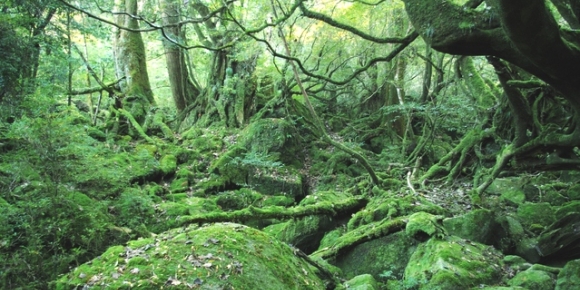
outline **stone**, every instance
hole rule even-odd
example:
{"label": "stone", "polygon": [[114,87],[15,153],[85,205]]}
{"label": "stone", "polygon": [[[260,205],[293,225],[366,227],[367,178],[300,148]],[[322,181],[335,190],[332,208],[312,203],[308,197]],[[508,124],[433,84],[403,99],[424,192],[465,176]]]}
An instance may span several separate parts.
{"label": "stone", "polygon": [[453,235],[466,239],[489,245],[494,241],[494,236],[498,226],[494,219],[494,215],[490,210],[482,209],[477,209],[461,216],[449,218],[443,220],[443,225],[447,231],[447,233]]}

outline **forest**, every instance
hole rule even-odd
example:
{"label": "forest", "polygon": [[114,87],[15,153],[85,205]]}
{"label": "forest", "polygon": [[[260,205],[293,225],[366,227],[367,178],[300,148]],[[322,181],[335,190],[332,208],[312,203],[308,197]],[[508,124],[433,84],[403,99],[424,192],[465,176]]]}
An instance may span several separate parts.
{"label": "forest", "polygon": [[580,289],[580,0],[77,0],[2,0],[0,8],[0,289],[356,289],[360,290],[503,289],[559,290]]}

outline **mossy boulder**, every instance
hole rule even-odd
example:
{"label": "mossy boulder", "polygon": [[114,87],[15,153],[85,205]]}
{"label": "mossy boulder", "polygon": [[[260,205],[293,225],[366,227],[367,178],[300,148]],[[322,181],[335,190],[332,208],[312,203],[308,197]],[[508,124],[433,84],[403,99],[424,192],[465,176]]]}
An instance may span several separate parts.
{"label": "mossy boulder", "polygon": [[443,225],[449,234],[481,243],[486,244],[492,244],[494,241],[494,236],[498,226],[494,219],[494,215],[490,210],[484,209],[477,209],[460,216],[449,218],[443,220]]}
{"label": "mossy boulder", "polygon": [[[411,238],[401,231],[393,234],[369,241],[356,246],[351,250],[337,257],[334,263],[337,267],[341,268],[344,274],[347,279],[363,274],[369,274],[379,281],[390,279],[402,279],[405,268],[417,246],[417,241]],[[385,272],[389,274],[387,278]]]}
{"label": "mossy boulder", "polygon": [[354,277],[351,279],[344,283],[345,288],[351,290],[380,290],[379,286],[377,282],[372,275],[367,274],[364,274]]}
{"label": "mossy boulder", "polygon": [[220,223],[203,227],[191,226],[167,231],[153,238],[142,239],[129,242],[126,246],[117,246],[109,248],[104,254],[88,263],[79,266],[56,282],[56,289],[66,289],[90,287],[114,289],[160,289],[166,287],[174,289],[264,289],[265,285],[270,289],[325,289],[323,281],[315,275],[316,271],[306,262],[295,255],[290,247],[262,232],[242,225],[230,223]]}
{"label": "mossy boulder", "polygon": [[555,213],[555,214],[558,220],[562,218],[568,214],[574,212],[580,212],[580,200],[575,200],[564,204],[557,209]]}
{"label": "mossy boulder", "polygon": [[307,216],[302,218],[290,220],[282,223],[271,225],[263,229],[267,233],[271,235],[279,240],[292,245],[308,253],[317,249],[319,245],[319,241],[324,237],[325,232],[331,228],[333,224],[330,218],[326,216],[321,216],[316,215],[312,216]]}
{"label": "mossy boulder", "polygon": [[166,175],[171,174],[175,172],[177,168],[177,157],[171,154],[169,154],[164,156],[160,158],[159,164],[161,171]]}
{"label": "mossy boulder", "polygon": [[503,191],[500,198],[507,203],[511,205],[515,205],[516,206],[521,204],[525,202],[526,198],[526,196],[523,190],[519,189],[513,189],[511,190]]}
{"label": "mossy boulder", "polygon": [[557,277],[556,287],[555,290],[565,290],[580,289],[580,259],[567,262],[563,269],[560,272]]}
{"label": "mossy boulder", "polygon": [[[566,196],[571,200],[580,200],[580,184],[573,184],[566,192]],[[577,183],[577,179],[573,179],[575,183],[576,181]]]}
{"label": "mossy boulder", "polygon": [[282,118],[264,118],[251,123],[241,132],[240,136],[239,144],[245,148],[249,152],[260,152],[278,157],[278,160],[287,165],[302,167],[299,163],[300,158],[296,158],[301,154],[302,149],[299,145],[296,130],[292,123]]}
{"label": "mossy boulder", "polygon": [[405,272],[404,285],[419,287],[417,289],[467,289],[482,284],[492,285],[497,283],[501,277],[503,265],[501,253],[491,247],[454,236],[449,236],[443,240],[432,238],[424,244],[419,245],[411,257]]}
{"label": "mossy boulder", "polygon": [[405,231],[408,236],[420,241],[424,241],[433,236],[440,237],[445,236],[445,230],[441,224],[442,216],[438,216],[434,215],[424,212],[418,212],[409,216]]}
{"label": "mossy boulder", "polygon": [[551,274],[544,271],[530,269],[520,272],[514,277],[507,282],[509,286],[517,286],[522,287],[526,289],[543,290],[550,290],[554,289],[554,279]]}
{"label": "mossy boulder", "polygon": [[530,230],[535,231],[541,231],[545,227],[551,224],[555,221],[555,211],[549,203],[543,202],[541,203],[525,203],[519,206],[517,210],[517,217],[522,223],[525,226]]}

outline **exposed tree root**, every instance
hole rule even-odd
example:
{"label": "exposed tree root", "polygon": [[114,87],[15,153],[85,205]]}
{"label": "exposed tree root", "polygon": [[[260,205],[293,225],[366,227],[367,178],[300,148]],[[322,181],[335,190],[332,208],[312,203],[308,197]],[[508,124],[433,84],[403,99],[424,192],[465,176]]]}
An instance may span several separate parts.
{"label": "exposed tree root", "polygon": [[408,216],[391,219],[385,219],[378,223],[374,223],[362,226],[348,233],[341,238],[339,242],[331,247],[328,247],[317,251],[311,254],[311,256],[326,259],[334,257],[356,246],[365,242],[385,236],[404,229]]}
{"label": "exposed tree root", "polygon": [[230,212],[217,212],[193,216],[184,216],[179,220],[180,225],[186,225],[194,223],[229,222],[240,222],[252,220],[269,219],[282,219],[295,218],[313,215],[322,215],[335,216],[343,212],[353,212],[363,207],[367,204],[368,200],[362,197],[354,197],[336,202],[326,201],[311,205],[292,207],[294,208],[286,208],[279,206],[266,207],[262,208],[258,208],[251,206],[244,209]]}

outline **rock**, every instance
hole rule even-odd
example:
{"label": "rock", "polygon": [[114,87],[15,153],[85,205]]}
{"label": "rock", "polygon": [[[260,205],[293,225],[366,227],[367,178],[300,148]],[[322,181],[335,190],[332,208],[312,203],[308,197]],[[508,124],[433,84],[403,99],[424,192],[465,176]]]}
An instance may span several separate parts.
{"label": "rock", "polygon": [[153,238],[130,241],[126,246],[115,246],[110,248],[98,258],[76,268],[56,282],[56,289],[88,288],[127,289],[160,289],[164,288],[179,289],[264,289],[265,285],[270,289],[326,289],[323,281],[315,275],[315,269],[302,259],[296,256],[290,247],[260,231],[242,225],[230,223],[219,223],[204,227],[191,226],[172,230],[162,233]]}
{"label": "rock", "polygon": [[494,246],[504,252],[513,252],[519,242],[525,237],[525,233],[523,227],[519,221],[513,217],[509,215],[502,215],[496,217],[495,222],[501,226],[501,230],[496,231],[496,239],[494,243]]}
{"label": "rock", "polygon": [[544,271],[530,269],[520,272],[514,277],[507,282],[509,286],[517,286],[522,287],[526,289],[543,290],[550,290],[554,289],[554,280],[551,274]]}
{"label": "rock", "polygon": [[346,278],[349,279],[361,274],[369,274],[379,281],[394,280],[398,280],[402,279],[405,269],[410,258],[417,246],[417,242],[401,231],[393,234],[366,242],[356,246],[351,250],[344,254],[337,257],[334,263],[337,267],[341,268]]}
{"label": "rock", "polygon": [[419,245],[417,249],[413,254],[405,270],[405,275],[403,283],[413,289],[437,289],[445,290],[466,289],[477,286],[481,284],[487,284],[492,285],[498,283],[501,278],[503,263],[501,253],[491,247],[478,243],[469,241],[453,236],[449,236],[444,240],[430,238],[426,243]]}
{"label": "rock", "polygon": [[560,272],[557,277],[556,287],[555,290],[569,290],[580,289],[580,259],[576,259],[578,260],[573,260],[568,262]]}
{"label": "rock", "polygon": [[519,206],[517,212],[517,217],[524,226],[531,230],[538,228],[544,227],[549,225],[555,221],[555,214],[554,210],[550,204],[545,202],[540,203],[525,203]]}
{"label": "rock", "polygon": [[567,259],[580,257],[580,213],[576,212],[571,212],[545,229],[539,236],[537,244],[537,249],[542,258],[547,260],[563,258]]}
{"label": "rock", "polygon": [[177,158],[173,155],[169,154],[162,157],[159,162],[159,166],[163,174],[167,175],[175,172],[177,167]]}
{"label": "rock", "polygon": [[443,224],[448,234],[454,235],[466,239],[485,244],[492,244],[495,238],[494,236],[497,231],[498,226],[494,219],[494,215],[490,210],[482,209],[476,209],[464,215],[456,217],[444,219]]}
{"label": "rock", "polygon": [[574,212],[580,212],[580,200],[573,200],[575,201],[568,202],[561,206],[557,209],[555,214],[556,214],[557,219],[561,219],[569,213]]}
{"label": "rock", "polygon": [[517,206],[525,202],[526,197],[524,192],[520,189],[516,189],[512,190],[508,190],[503,192],[500,197],[501,199],[511,205],[516,206]]}
{"label": "rock", "polygon": [[262,230],[279,240],[300,249],[306,253],[310,253],[316,250],[319,246],[319,242],[323,237],[326,231],[330,229],[333,225],[330,218],[326,216],[321,216],[315,215],[291,220],[281,223],[268,226]]}
{"label": "rock", "polygon": [[363,274],[355,277],[351,279],[344,283],[346,289],[351,290],[380,290],[379,286],[377,282],[372,275],[368,274]]}
{"label": "rock", "polygon": [[[572,186],[567,190],[567,197],[571,200],[580,200],[580,184],[576,184]],[[577,182],[577,179],[574,179],[569,182]],[[578,174],[577,172],[576,174]]]}
{"label": "rock", "polygon": [[444,229],[441,225],[440,222],[443,217],[434,215],[424,212],[418,212],[411,215],[407,223],[405,231],[409,236],[414,238],[420,241],[424,241],[431,237],[436,236],[442,236],[444,233]]}
{"label": "rock", "polygon": [[538,253],[537,246],[537,239],[533,238],[524,238],[519,241],[517,241],[517,243],[515,251],[516,254],[524,258],[528,261],[532,263],[536,263],[540,261],[541,257],[542,256]]}

